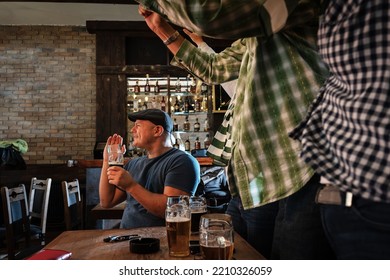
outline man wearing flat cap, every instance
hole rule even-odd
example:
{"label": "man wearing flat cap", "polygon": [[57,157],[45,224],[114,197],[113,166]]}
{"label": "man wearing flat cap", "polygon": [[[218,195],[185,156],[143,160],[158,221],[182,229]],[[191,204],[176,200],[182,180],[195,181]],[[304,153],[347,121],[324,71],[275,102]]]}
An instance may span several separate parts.
{"label": "man wearing flat cap", "polygon": [[[124,167],[109,167],[107,149],[105,148],[103,159],[103,163],[99,187],[100,203],[103,208],[110,208],[126,200],[127,204],[122,217],[121,228],[129,228],[155,226],[161,226],[165,225],[166,196],[187,195],[193,196],[200,181],[200,169],[199,164],[193,156],[180,150],[173,148],[171,138],[173,127],[172,121],[168,114],[158,109],[148,109],[129,114],[128,118],[135,124],[131,131],[133,138],[133,145],[146,150],[148,155],[130,160]],[[123,139],[120,135],[114,134],[108,138],[106,145],[117,144],[122,144]]]}

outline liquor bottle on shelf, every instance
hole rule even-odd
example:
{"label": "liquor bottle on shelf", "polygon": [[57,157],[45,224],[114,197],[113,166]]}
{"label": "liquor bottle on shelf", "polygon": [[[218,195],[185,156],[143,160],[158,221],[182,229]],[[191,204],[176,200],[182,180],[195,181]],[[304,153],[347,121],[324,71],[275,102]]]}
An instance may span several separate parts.
{"label": "liquor bottle on shelf", "polygon": [[200,130],[200,124],[198,120],[198,118],[196,118],[195,122],[193,127],[195,132],[199,132]]}
{"label": "liquor bottle on shelf", "polygon": [[206,116],[204,123],[204,131],[206,132],[210,130],[209,122],[207,117]]}
{"label": "liquor bottle on shelf", "polygon": [[206,84],[202,84],[202,99],[201,108],[203,111],[207,111],[208,109],[207,91],[207,85],[206,87],[206,91],[203,91],[203,85],[204,85]]}
{"label": "liquor bottle on shelf", "polygon": [[138,78],[135,82],[134,91],[134,93],[140,93],[139,79],[138,81]]}
{"label": "liquor bottle on shelf", "polygon": [[178,124],[176,120],[176,118],[174,118],[173,129],[173,131],[178,131],[179,129],[178,128]]}
{"label": "liquor bottle on shelf", "polygon": [[183,141],[180,136],[180,133],[176,132],[175,135],[176,142],[175,143],[177,142],[178,146],[178,150],[179,149],[183,151],[185,150],[185,146]]}
{"label": "liquor bottle on shelf", "polygon": [[179,99],[177,96],[176,99],[174,106],[174,112],[180,112],[180,106]]}
{"label": "liquor bottle on shelf", "polygon": [[204,148],[207,149],[208,149],[209,145],[210,147],[211,142],[209,136],[209,134],[206,134],[206,136],[204,140]]}
{"label": "liquor bottle on shelf", "polygon": [[145,100],[142,106],[142,110],[146,110],[148,107],[147,108],[147,103]]}
{"label": "liquor bottle on shelf", "polygon": [[194,77],[191,77],[190,91],[189,89],[190,93],[195,94],[196,92],[196,83]]}
{"label": "liquor bottle on shelf", "polygon": [[184,113],[189,113],[190,107],[189,98],[187,97],[185,98],[184,107]]}
{"label": "liquor bottle on shelf", "polygon": [[190,131],[190,124],[188,118],[188,116],[186,116],[185,121],[183,124],[183,130],[187,132]]}
{"label": "liquor bottle on shelf", "polygon": [[192,102],[192,98],[190,97],[188,97],[188,102],[189,106],[188,104],[188,109],[189,113],[193,112],[191,113],[195,112],[194,107],[194,103]]}
{"label": "liquor bottle on shelf", "polygon": [[200,112],[201,110],[201,101],[199,96],[196,96],[195,99],[195,107],[194,105],[195,112]]}
{"label": "liquor bottle on shelf", "polygon": [[179,93],[180,91],[181,93],[181,85],[179,77],[178,77],[175,84],[175,91]]}
{"label": "liquor bottle on shelf", "polygon": [[199,139],[199,137],[196,137],[194,146],[196,150],[197,149],[201,149],[201,145]]}
{"label": "liquor bottle on shelf", "polygon": [[189,142],[189,137],[188,137],[185,142],[185,151],[190,152],[191,148],[190,141]]}
{"label": "liquor bottle on shelf", "polygon": [[158,83],[158,80],[156,80],[156,83],[154,88],[154,92],[156,93],[160,93],[160,87]]}
{"label": "liquor bottle on shelf", "polygon": [[179,149],[180,147],[179,142],[177,137],[175,140],[175,142],[173,146],[173,147]]}
{"label": "liquor bottle on shelf", "polygon": [[166,105],[164,96],[162,96],[161,105],[161,109],[162,111],[166,111]]}
{"label": "liquor bottle on shelf", "polygon": [[149,74],[146,74],[146,80],[144,89],[145,93],[146,94],[150,93],[150,89],[149,78]]}

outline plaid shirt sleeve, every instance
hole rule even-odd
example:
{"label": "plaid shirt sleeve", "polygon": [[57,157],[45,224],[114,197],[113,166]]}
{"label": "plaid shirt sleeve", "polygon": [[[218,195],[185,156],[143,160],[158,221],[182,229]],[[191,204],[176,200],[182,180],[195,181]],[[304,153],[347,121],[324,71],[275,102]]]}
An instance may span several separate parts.
{"label": "plaid shirt sleeve", "polygon": [[298,4],[299,0],[274,0],[270,1],[262,0],[246,0],[244,1],[230,0],[221,1],[217,0],[148,0],[135,0],[146,8],[155,12],[161,15],[167,19],[173,24],[184,27],[200,35],[217,38],[234,39],[255,36],[268,36],[280,30],[286,23],[288,17],[291,12]]}

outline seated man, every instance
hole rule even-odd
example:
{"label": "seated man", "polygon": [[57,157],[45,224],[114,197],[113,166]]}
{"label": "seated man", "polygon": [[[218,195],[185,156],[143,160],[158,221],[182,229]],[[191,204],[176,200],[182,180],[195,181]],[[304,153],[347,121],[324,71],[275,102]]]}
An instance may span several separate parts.
{"label": "seated man", "polygon": [[145,149],[148,155],[130,160],[124,167],[109,167],[108,160],[107,145],[116,144],[122,144],[123,138],[116,134],[108,138],[104,152],[102,169],[99,186],[100,203],[103,208],[110,208],[127,199],[127,204],[121,222],[121,228],[129,228],[165,225],[165,212],[167,196],[186,195],[193,195],[200,181],[200,166],[196,159],[191,155],[172,146],[171,135],[173,124],[171,118],[164,111],[157,109],[149,109],[129,114],[129,119],[135,123],[132,132],[134,146]]}

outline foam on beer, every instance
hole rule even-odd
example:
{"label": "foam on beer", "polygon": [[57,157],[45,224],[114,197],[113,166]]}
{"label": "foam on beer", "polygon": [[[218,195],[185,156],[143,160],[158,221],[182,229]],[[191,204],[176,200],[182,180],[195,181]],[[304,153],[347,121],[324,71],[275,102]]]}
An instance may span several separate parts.
{"label": "foam on beer", "polygon": [[177,216],[175,217],[166,217],[166,222],[185,222],[190,220],[190,218]]}

